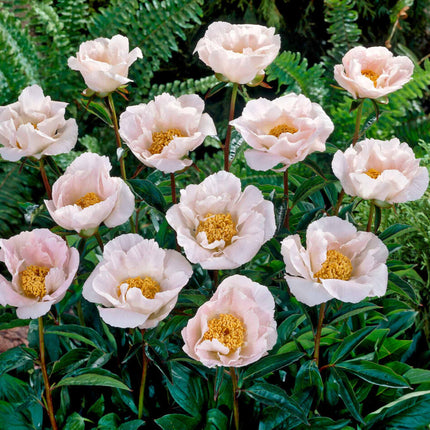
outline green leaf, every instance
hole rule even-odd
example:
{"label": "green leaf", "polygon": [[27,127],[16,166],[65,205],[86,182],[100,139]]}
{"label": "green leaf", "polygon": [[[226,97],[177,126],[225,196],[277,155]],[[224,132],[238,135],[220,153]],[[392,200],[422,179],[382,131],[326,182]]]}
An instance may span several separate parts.
{"label": "green leaf", "polygon": [[417,304],[419,300],[412,286],[394,273],[390,272],[388,276],[388,280],[389,280],[388,284],[390,289],[399,294],[407,298],[413,300]]}
{"label": "green leaf", "polygon": [[146,179],[132,179],[128,181],[128,182],[136,194],[149,205],[164,213],[167,205],[163,195],[154,183]]}
{"label": "green leaf", "polygon": [[85,419],[76,412],[73,412],[67,419],[65,424],[63,428],[65,430],[84,430],[85,428]]}
{"label": "green leaf", "polygon": [[21,347],[16,347],[8,350],[0,354],[0,375],[11,370],[22,367],[33,367],[34,360],[38,358],[38,354],[33,349]]}
{"label": "green leaf", "polygon": [[330,418],[326,417],[314,417],[309,419],[309,425],[310,423],[309,429],[328,430],[345,430],[350,420],[343,420],[335,421]]}
{"label": "green leaf", "polygon": [[63,386],[99,386],[103,386],[121,389],[131,391],[129,387],[126,385],[119,379],[114,378],[110,376],[101,375],[96,373],[86,373],[80,375],[62,378],[54,387],[57,388]]}
{"label": "green leaf", "polygon": [[406,230],[410,230],[414,228],[413,227],[409,225],[396,223],[392,225],[385,230],[381,233],[379,234],[379,238],[384,242],[393,238],[397,236],[401,233],[403,234]]}
{"label": "green leaf", "polygon": [[335,324],[348,318],[359,314],[365,312],[376,309],[380,309],[380,306],[378,306],[369,302],[363,302],[365,301],[355,304],[345,304],[340,311],[335,314],[329,324]]}
{"label": "green leaf", "polygon": [[33,428],[26,418],[20,411],[16,409],[15,405],[8,403],[10,402],[0,401],[0,428],[4,429],[23,430],[28,430]]}
{"label": "green leaf", "polygon": [[298,202],[303,200],[323,188],[328,184],[336,181],[337,179],[332,176],[329,177],[325,180],[319,176],[315,176],[305,180],[304,182],[300,184],[296,190],[292,199],[291,198],[292,206],[290,207],[294,207]]}
{"label": "green leaf", "polygon": [[430,383],[430,370],[421,369],[415,368],[411,368],[413,369],[408,370],[403,376],[407,379],[410,384],[419,384]]}
{"label": "green leaf", "polygon": [[0,400],[6,400],[11,403],[20,403],[25,401],[29,394],[30,388],[27,384],[19,379],[12,376],[8,374],[2,374],[0,377]]}
{"label": "green leaf", "polygon": [[219,409],[211,409],[207,412],[206,419],[206,425],[204,429],[205,430],[227,430],[228,428],[228,420],[227,416],[222,413]]}
{"label": "green leaf", "polygon": [[339,361],[346,356],[358,346],[376,327],[365,327],[348,336],[344,339],[343,339],[338,347],[331,356],[330,363],[334,364]]}
{"label": "green leaf", "polygon": [[155,420],[155,424],[156,423],[164,430],[192,430],[197,429],[197,424],[198,426],[200,420],[199,418],[191,417],[187,415],[181,414],[169,414]]}
{"label": "green leaf", "polygon": [[355,419],[363,424],[363,420],[360,414],[360,406],[353,389],[346,375],[342,371],[333,367],[329,370],[333,376],[335,382],[337,383],[339,391],[339,395],[348,410]]}
{"label": "green leaf", "polygon": [[113,126],[112,120],[111,120],[109,111],[108,111],[104,105],[98,102],[92,101],[88,103],[88,100],[82,99],[78,100],[82,106],[89,112],[93,114],[103,121],[105,123],[110,126]]}
{"label": "green leaf", "polygon": [[69,325],[50,326],[45,329],[46,334],[54,334],[56,335],[74,339],[91,346],[97,348],[107,351],[106,344],[104,340],[97,331],[93,329],[88,327],[84,327],[76,324],[67,324]]}
{"label": "green leaf", "polygon": [[88,409],[88,413],[91,414],[93,414],[99,417],[99,419],[103,415],[105,408],[104,400],[104,396],[102,394],[99,399]]}
{"label": "green leaf", "polygon": [[120,425],[118,428],[118,430],[136,430],[142,427],[145,423],[143,420],[137,419],[135,420],[129,421]]}
{"label": "green leaf", "polygon": [[283,389],[275,385],[264,383],[257,383],[248,389],[243,391],[252,398],[269,406],[273,406],[287,411],[302,422],[307,424],[307,419],[302,407],[291,397],[289,397]]}
{"label": "green leaf", "polygon": [[406,380],[388,367],[375,363],[363,360],[358,361],[337,363],[336,367],[347,371],[354,374],[367,382],[387,387],[396,388],[410,388]]}
{"label": "green leaf", "polygon": [[294,390],[296,393],[300,393],[304,391],[309,388],[315,388],[317,395],[319,399],[322,397],[324,388],[323,382],[317,365],[315,360],[309,360],[303,363],[298,372],[296,378]]}
{"label": "green leaf", "polygon": [[244,381],[249,378],[256,379],[262,377],[270,373],[280,369],[293,363],[305,355],[300,352],[289,352],[287,353],[281,354],[264,357],[257,362],[248,367],[242,377]]}
{"label": "green leaf", "polygon": [[367,429],[371,429],[398,430],[402,429],[406,430],[413,429],[424,429],[429,425],[430,405],[430,391],[417,391],[403,396],[375,411],[366,416]]}
{"label": "green leaf", "polygon": [[117,414],[113,413],[109,413],[101,418],[98,422],[97,430],[116,430],[121,420]]}

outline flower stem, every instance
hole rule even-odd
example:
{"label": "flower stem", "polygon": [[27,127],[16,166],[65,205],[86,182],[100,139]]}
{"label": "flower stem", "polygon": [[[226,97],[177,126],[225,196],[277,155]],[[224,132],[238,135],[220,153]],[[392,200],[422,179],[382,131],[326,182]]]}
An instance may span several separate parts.
{"label": "flower stem", "polygon": [[104,251],[104,245],[101,237],[99,231],[97,231],[94,235],[102,252]]}
{"label": "flower stem", "polygon": [[43,321],[43,317],[38,317],[39,334],[40,356],[40,363],[44,382],[45,388],[45,393],[47,404],[48,413],[51,424],[53,430],[57,430],[58,428],[56,423],[54,410],[52,401],[51,390],[48,377],[46,366],[45,355],[44,332]]}
{"label": "flower stem", "polygon": [[362,115],[364,100],[360,103],[360,104],[357,109],[357,113],[355,127],[352,144],[354,147],[357,142],[359,137],[359,135],[360,127]]}
{"label": "flower stem", "polygon": [[284,187],[284,198],[286,202],[286,212],[284,220],[284,225],[287,229],[288,230],[290,229],[289,224],[289,219],[291,208],[290,210],[289,203],[289,187],[288,168],[287,168],[284,173],[284,179],[283,177]]}
{"label": "flower stem", "polygon": [[[106,97],[108,98],[108,103],[107,103],[110,113],[112,121],[116,139],[117,148],[121,148],[122,147],[121,140],[119,132],[118,122],[114,104],[112,93],[108,93],[110,94]],[[120,165],[121,177],[125,180],[127,179],[126,176],[125,166],[123,157],[121,156],[120,161],[119,159]]]}
{"label": "flower stem", "polygon": [[370,205],[369,214],[369,216],[366,230],[367,232],[371,232],[371,228],[373,220],[373,218],[375,210],[375,206],[372,202]]}
{"label": "flower stem", "polygon": [[224,146],[224,170],[229,171],[230,164],[229,161],[230,144],[231,138],[232,127],[230,123],[234,118],[234,113],[236,100],[238,89],[238,83],[233,83],[231,98],[229,117],[229,125],[228,123],[226,138]]}
{"label": "flower stem", "polygon": [[344,197],[345,196],[345,192],[343,188],[342,189],[340,193],[339,193],[337,202],[335,207],[333,211],[333,215],[336,216],[337,216],[341,205]]}
{"label": "flower stem", "polygon": [[316,363],[317,367],[319,364],[319,358],[320,342],[324,317],[325,307],[326,307],[326,303],[322,303],[320,306],[318,325],[316,334],[315,339],[314,359]]}
{"label": "flower stem", "polygon": [[141,419],[143,414],[144,393],[145,389],[146,380],[148,363],[149,360],[145,352],[145,343],[144,338],[145,330],[141,328],[142,340],[142,372],[140,388],[139,394],[138,413],[138,419]]}
{"label": "flower stem", "polygon": [[175,204],[177,203],[176,196],[176,188],[175,179],[175,175],[174,173],[170,173],[171,189],[172,203]]}
{"label": "flower stem", "polygon": [[232,381],[233,391],[233,406],[234,414],[235,430],[239,430],[239,410],[238,399],[237,395],[238,389],[237,379],[236,372],[234,367],[230,367],[230,373]]}
{"label": "flower stem", "polygon": [[52,192],[51,187],[48,180],[44,166],[44,162],[42,157],[39,161],[40,172],[42,177],[42,180],[44,184],[45,189],[49,199],[52,199]]}

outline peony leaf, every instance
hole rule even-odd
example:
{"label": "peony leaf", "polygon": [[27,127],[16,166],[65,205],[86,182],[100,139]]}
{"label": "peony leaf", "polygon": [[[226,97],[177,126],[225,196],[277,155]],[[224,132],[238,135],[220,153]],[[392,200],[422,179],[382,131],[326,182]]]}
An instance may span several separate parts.
{"label": "peony leaf", "polygon": [[166,208],[166,202],[163,195],[160,191],[155,184],[148,180],[144,179],[133,179],[128,181],[135,193],[149,205],[164,213]]}
{"label": "peony leaf", "polygon": [[[120,380],[115,377],[103,375],[98,373],[92,373],[88,372],[88,373],[81,374],[76,376],[69,376],[62,379],[55,385],[55,389],[62,386],[102,386],[116,388],[124,390],[131,391],[129,387]],[[93,371],[95,369],[90,369]]]}

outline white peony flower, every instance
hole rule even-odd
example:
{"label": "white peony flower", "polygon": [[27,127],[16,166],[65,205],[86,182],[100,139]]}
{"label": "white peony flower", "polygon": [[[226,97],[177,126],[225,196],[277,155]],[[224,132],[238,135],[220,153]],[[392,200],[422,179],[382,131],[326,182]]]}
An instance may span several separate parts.
{"label": "white peony flower", "polygon": [[47,155],[55,155],[71,151],[76,143],[78,135],[78,127],[74,119],[65,120],[65,109],[68,103],[54,101],[48,96],[44,97],[43,90],[37,85],[33,85],[24,89],[16,102],[9,105],[0,107],[0,154],[4,160],[17,161],[24,157],[34,157],[38,159]]}
{"label": "white peony flower", "polygon": [[232,174],[223,170],[208,177],[198,185],[190,185],[181,191],[180,202],[169,209],[166,214],[166,219],[176,232],[178,244],[183,247],[187,258],[193,263],[199,263],[203,268],[216,270],[236,268],[251,260],[266,241],[273,237],[276,229],[273,204],[263,198],[263,194],[255,186],[248,186],[242,193],[240,180]]}
{"label": "white peony flower", "polygon": [[192,274],[192,268],[188,261],[177,251],[161,249],[153,239],[147,240],[136,234],[124,234],[112,240],[105,245],[102,261],[98,264],[85,283],[83,289],[83,297],[89,301],[100,304],[98,308],[102,319],[111,326],[125,328],[150,328],[154,327],[169,314],[176,304],[179,292],[187,283]]}
{"label": "white peony flower", "polygon": [[165,93],[146,104],[128,107],[120,117],[120,134],[135,156],[146,166],[153,167],[165,173],[172,173],[183,169],[192,164],[192,160],[188,158],[189,152],[194,150],[202,143],[207,135],[216,135],[215,125],[209,115],[203,112],[205,103],[198,95],[184,95],[178,98]]}

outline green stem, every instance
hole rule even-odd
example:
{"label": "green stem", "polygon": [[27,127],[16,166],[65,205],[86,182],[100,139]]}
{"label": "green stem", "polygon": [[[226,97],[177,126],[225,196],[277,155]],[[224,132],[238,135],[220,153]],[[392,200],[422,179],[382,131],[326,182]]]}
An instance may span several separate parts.
{"label": "green stem", "polygon": [[289,222],[289,218],[291,210],[289,206],[289,183],[288,172],[288,168],[287,168],[284,173],[284,181],[283,179],[284,185],[284,199],[286,202],[286,212],[284,221],[284,225],[287,229],[288,230],[290,229]]}
{"label": "green stem", "polygon": [[45,389],[45,393],[48,413],[51,424],[53,430],[58,430],[56,422],[51,393],[51,389],[47,372],[46,366],[45,353],[44,334],[43,321],[43,317],[38,317],[39,333],[40,357],[40,364],[42,372]]}
{"label": "green stem", "polygon": [[229,171],[230,164],[229,161],[230,144],[231,138],[232,127],[230,123],[234,118],[234,112],[238,89],[238,84],[233,82],[233,87],[232,91],[229,116],[226,138],[224,146],[224,170]]}
{"label": "green stem", "polygon": [[[121,139],[120,137],[117,117],[113,100],[112,93],[108,93],[110,94],[106,97],[108,98],[108,102],[107,104],[110,112],[116,139],[117,148],[121,148],[122,147],[121,143]],[[121,176],[124,180],[128,179],[126,177],[125,165],[123,157],[121,155],[120,161],[119,159],[120,165]]]}
{"label": "green stem", "polygon": [[373,220],[373,218],[375,210],[375,206],[372,202],[370,205],[369,216],[366,230],[367,232],[371,232],[371,228]]}
{"label": "green stem", "polygon": [[142,372],[140,388],[139,394],[138,413],[138,419],[141,419],[143,414],[144,394],[146,381],[148,362],[149,360],[145,352],[145,343],[144,338],[145,330],[141,328],[142,340]]}
{"label": "green stem", "polygon": [[315,339],[314,359],[316,363],[316,364],[318,368],[319,362],[320,341],[321,337],[322,329],[326,304],[327,303],[322,303],[320,306],[318,325],[316,334]]}
{"label": "green stem", "polygon": [[237,396],[238,392],[238,388],[236,372],[234,367],[230,367],[230,373],[232,381],[233,391],[233,406],[234,414],[235,430],[239,430],[239,411],[238,398]]}
{"label": "green stem", "polygon": [[357,113],[355,127],[352,144],[354,147],[357,142],[359,137],[359,136],[361,120],[362,116],[362,111],[363,109],[364,99],[360,104],[357,109]]}
{"label": "green stem", "polygon": [[40,171],[44,185],[45,189],[49,199],[52,199],[52,192],[51,187],[48,180],[44,166],[44,162],[42,157],[39,161],[39,165]]}

